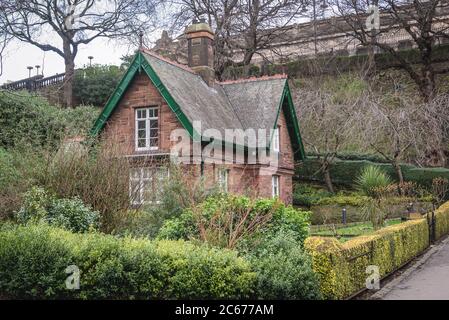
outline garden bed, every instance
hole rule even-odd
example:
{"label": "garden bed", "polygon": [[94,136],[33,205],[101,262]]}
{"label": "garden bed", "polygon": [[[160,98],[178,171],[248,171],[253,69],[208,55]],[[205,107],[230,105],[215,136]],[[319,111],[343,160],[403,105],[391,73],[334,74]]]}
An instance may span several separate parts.
{"label": "garden bed", "polygon": [[[311,236],[330,237],[335,237],[341,242],[345,242],[355,237],[363,235],[368,235],[373,233],[377,230],[374,230],[372,224],[369,222],[359,222],[355,223],[350,223],[345,225],[341,224],[336,225],[314,226],[311,227]],[[385,227],[399,224],[402,222],[400,218],[394,219],[389,219],[385,221]]]}
{"label": "garden bed", "polygon": [[[309,209],[312,213],[311,220],[312,225],[331,224],[342,223],[342,210],[346,208],[346,222],[350,223],[357,222],[362,222],[364,219],[360,205],[359,206],[333,204],[331,205],[323,205],[313,206]],[[404,202],[399,204],[393,204],[389,206],[389,211],[387,215],[388,219],[400,218],[407,214],[407,206],[410,204],[404,200]],[[415,212],[424,213],[431,210],[432,204],[428,202],[417,202],[419,203],[414,203],[413,208]]]}

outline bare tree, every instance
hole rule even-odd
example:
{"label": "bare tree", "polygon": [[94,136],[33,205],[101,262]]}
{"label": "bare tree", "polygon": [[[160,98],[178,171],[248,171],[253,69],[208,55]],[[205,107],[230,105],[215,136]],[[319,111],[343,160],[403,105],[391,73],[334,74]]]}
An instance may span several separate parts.
{"label": "bare tree", "polygon": [[[438,44],[441,40],[449,37],[447,32],[449,27],[449,1],[443,0],[331,0],[332,7],[335,15],[344,20],[349,28],[345,33],[357,40],[363,45],[373,49],[377,48],[391,55],[399,67],[407,73],[417,86],[424,101],[428,101],[435,95],[435,78],[437,74],[446,73],[449,68],[436,68],[434,45]],[[402,55],[388,39],[397,36],[410,41],[419,53],[413,61]],[[379,7],[380,17],[380,29],[370,28],[366,21],[373,16],[368,16],[367,11],[370,4]]]}
{"label": "bare tree", "polygon": [[[5,51],[7,45],[11,38],[6,31],[3,25],[0,22],[0,77],[3,73],[3,55]],[[3,11],[3,4],[4,3],[0,2],[0,11]]]}
{"label": "bare tree", "polygon": [[139,30],[148,30],[150,13],[155,8],[148,3],[156,4],[156,1],[126,0],[110,0],[106,1],[86,0],[0,0],[1,4],[0,19],[0,24],[5,32],[16,39],[33,45],[44,51],[53,51],[65,60],[65,71],[64,99],[67,106],[73,106],[73,94],[72,90],[76,56],[81,45],[86,45],[98,38],[124,38],[137,34]]}
{"label": "bare tree", "polygon": [[449,95],[445,94],[438,94],[430,101],[421,105],[417,106],[418,110],[416,113],[416,124],[413,129],[413,148],[415,155],[415,162],[421,166],[437,166],[446,167],[447,165],[449,133]]}
{"label": "bare tree", "polygon": [[330,170],[332,165],[336,159],[338,152],[347,149],[349,145],[353,142],[357,133],[354,131],[356,118],[353,111],[359,100],[350,98],[341,100],[335,99],[335,96],[331,89],[323,88],[323,77],[317,77],[306,87],[300,88],[296,94],[295,100],[297,100],[296,105],[300,106],[299,111],[299,118],[301,122],[301,131],[307,150],[316,154],[320,163],[321,167],[319,171],[323,174],[328,191],[334,193],[335,191],[332,181]]}
{"label": "bare tree", "polygon": [[8,35],[4,33],[0,30],[0,77],[3,73],[3,54],[9,41],[10,41],[10,37],[8,37]]}
{"label": "bare tree", "polygon": [[275,39],[280,40],[290,28],[294,28],[293,24],[300,17],[304,16],[303,8],[308,5],[308,0],[180,0],[171,2],[173,14],[171,21],[171,27],[173,31],[181,30],[193,19],[205,18],[216,32],[215,43],[215,51],[216,57],[215,68],[219,77],[228,65],[240,66],[248,66],[255,55],[261,56],[264,60],[268,59],[264,53],[264,49],[276,53],[272,45]]}
{"label": "bare tree", "polygon": [[412,100],[405,97],[398,97],[399,100],[394,104],[387,98],[381,94],[371,92],[364,97],[363,105],[361,104],[354,115],[359,121],[358,126],[361,139],[360,141],[365,144],[366,149],[374,150],[388,161],[393,167],[395,171],[400,185],[404,184],[404,178],[401,166],[409,149],[416,145],[417,141],[417,136],[415,130],[417,125],[419,125],[419,114],[420,108]]}

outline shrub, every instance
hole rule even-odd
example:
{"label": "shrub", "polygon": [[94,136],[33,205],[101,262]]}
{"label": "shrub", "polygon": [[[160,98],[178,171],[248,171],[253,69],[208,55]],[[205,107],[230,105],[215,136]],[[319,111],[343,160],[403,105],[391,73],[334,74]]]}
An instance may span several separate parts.
{"label": "shrub", "polygon": [[25,194],[23,206],[17,214],[17,220],[21,223],[45,221],[52,225],[76,232],[87,232],[88,230],[98,228],[99,215],[97,211],[92,211],[90,207],[86,206],[79,198],[67,199],[57,199],[42,188],[34,187]]}
{"label": "shrub", "polygon": [[362,206],[369,198],[366,196],[356,194],[352,195],[345,195],[337,194],[336,196],[321,199],[314,204],[319,205],[329,205],[350,206]]}
{"label": "shrub", "polygon": [[[166,241],[154,242],[141,239],[119,238],[94,233],[74,234],[67,231],[42,224],[35,225],[19,226],[5,225],[0,228],[0,293],[9,298],[59,299],[64,298],[87,299],[227,299],[248,298],[253,291],[255,275],[251,270],[248,262],[237,256],[236,252],[204,246],[198,246],[182,241]],[[80,269],[80,290],[67,290],[65,286],[67,275],[64,270],[73,264]]]}
{"label": "shrub", "polygon": [[191,210],[187,210],[176,218],[166,220],[163,225],[160,229],[157,236],[160,239],[176,240],[181,239],[188,239],[197,235],[198,230],[196,228],[194,218]]}
{"label": "shrub", "polygon": [[287,231],[283,230],[278,232],[273,236],[265,237],[256,248],[249,249],[246,256],[251,263],[257,275],[256,293],[255,294],[258,298],[267,299],[317,299],[320,297],[318,281],[311,267],[311,262],[309,256],[304,252],[292,231]]}
{"label": "shrub", "polygon": [[[193,167],[192,169],[170,164],[169,168],[170,174],[170,178],[162,181],[162,191],[160,195],[160,203],[156,206],[152,205],[144,206],[141,208],[148,220],[151,220],[151,228],[148,228],[147,236],[154,237],[158,234],[165,221],[173,218],[180,217],[184,211],[199,204],[204,201],[207,197],[218,194],[216,186],[206,186],[206,181],[210,178],[206,175],[199,179]],[[185,236],[178,237],[167,235],[167,239],[174,239],[185,238]],[[134,234],[133,230],[129,229],[130,232]]]}
{"label": "shrub", "polygon": [[234,247],[243,239],[256,238],[263,233],[275,233],[282,229],[292,231],[298,242],[302,242],[308,235],[310,213],[297,210],[290,206],[286,206],[277,199],[263,199],[253,200],[246,197],[226,194],[208,197],[204,202],[190,209],[185,210],[180,217],[166,220],[158,235],[159,239],[195,239],[208,242],[217,246]]}
{"label": "shrub", "polygon": [[5,189],[12,183],[16,180],[20,178],[20,175],[17,169],[14,165],[12,155],[8,153],[5,149],[0,147],[0,191]]}
{"label": "shrub", "polygon": [[94,65],[94,66],[78,70],[75,75],[74,82],[74,96],[80,103],[89,105],[100,106],[100,107],[104,106],[118,84],[123,74],[123,70],[116,66],[100,65]]}
{"label": "shrub", "polygon": [[301,183],[296,183],[294,186],[293,197],[293,201],[294,205],[305,206],[309,207],[315,204],[323,198],[327,198],[333,195],[333,194],[324,190],[315,188],[309,185]]}
{"label": "shrub", "polygon": [[12,149],[7,150],[0,147],[0,208],[2,209],[0,213],[0,218],[12,218],[14,213],[20,209],[22,202],[22,194],[29,190],[32,185],[36,183],[40,176],[44,176],[45,174],[46,163],[37,150],[31,148],[22,150]]}
{"label": "shrub", "polygon": [[446,235],[449,234],[449,202],[446,202],[435,211],[435,239],[437,240]]}
{"label": "shrub", "polygon": [[[46,189],[52,192],[59,198],[73,198],[78,197],[86,204],[91,206],[94,210],[100,213],[101,230],[108,233],[112,233],[121,222],[117,220],[122,217],[122,214],[131,208],[131,200],[129,194],[129,171],[132,165],[127,158],[118,156],[118,152],[117,147],[114,147],[113,142],[108,142],[99,144],[88,152],[65,152],[62,156],[52,157],[46,171],[46,175],[42,177],[38,183]],[[135,165],[140,165],[137,160]]]}
{"label": "shrub", "polygon": [[14,162],[13,156],[4,149],[0,147],[0,208],[2,208],[2,212],[0,212],[0,220],[8,217],[11,211],[9,207],[11,203],[17,202],[17,195],[16,191],[15,184],[21,177],[19,172],[14,165],[13,160]]}
{"label": "shrub", "polygon": [[10,148],[24,145],[41,147],[46,146],[56,148],[63,137],[69,135],[85,133],[92,125],[99,113],[98,109],[90,107],[85,107],[73,109],[64,109],[54,106],[49,105],[43,98],[23,92],[12,92],[0,91],[0,145],[6,148]]}
{"label": "shrub", "polygon": [[365,195],[373,197],[376,196],[376,189],[381,188],[387,187],[391,184],[391,180],[387,174],[378,167],[374,166],[366,166],[363,170],[360,176],[356,180],[356,185],[357,189],[364,193]]}

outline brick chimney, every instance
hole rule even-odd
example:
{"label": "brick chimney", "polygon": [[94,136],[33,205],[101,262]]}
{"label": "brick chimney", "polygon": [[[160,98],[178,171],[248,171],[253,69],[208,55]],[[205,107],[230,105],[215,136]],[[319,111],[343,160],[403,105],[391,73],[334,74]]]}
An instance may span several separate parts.
{"label": "brick chimney", "polygon": [[188,63],[189,67],[202,77],[205,82],[211,87],[214,83],[215,78],[214,63],[214,55],[213,46],[214,34],[210,26],[206,23],[204,19],[199,20],[201,21],[194,20],[192,25],[186,28],[185,32],[188,42]]}

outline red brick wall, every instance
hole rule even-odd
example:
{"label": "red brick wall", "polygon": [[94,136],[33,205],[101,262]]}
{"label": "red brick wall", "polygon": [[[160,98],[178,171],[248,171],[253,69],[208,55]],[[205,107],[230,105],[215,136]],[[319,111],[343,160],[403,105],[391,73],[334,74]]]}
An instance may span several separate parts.
{"label": "red brick wall", "polygon": [[[143,152],[135,151],[135,109],[141,107],[158,106],[160,111],[159,149],[156,153],[169,153],[172,145],[176,142],[170,142],[170,135],[173,130],[183,128],[181,124],[147,76],[143,73],[136,76],[132,82],[108,121],[102,136],[113,141],[123,155],[137,155]],[[245,194],[251,196],[272,198],[272,186],[271,173],[267,175],[260,175],[260,167],[256,165],[246,165],[236,164],[223,166],[212,164],[205,164],[204,171],[208,184],[213,185],[216,181],[218,168],[228,167],[229,171],[229,191],[233,193]],[[292,148],[284,114],[281,113],[278,123],[280,127],[280,165],[278,171],[274,173],[280,176],[280,185],[281,199],[287,203],[291,203],[292,189],[292,178],[294,165]]]}
{"label": "red brick wall", "polygon": [[[135,77],[108,121],[103,134],[106,137],[115,139],[123,153],[128,155],[141,153],[135,150],[135,109],[141,107],[158,106],[160,111],[159,132],[159,148],[158,153],[164,152],[169,152],[171,147],[170,134],[174,129],[182,129],[183,127],[150,80],[147,75],[142,73]],[[149,151],[144,151],[145,154]]]}

